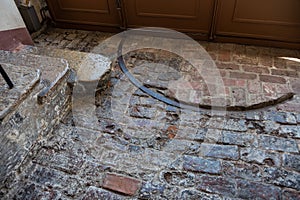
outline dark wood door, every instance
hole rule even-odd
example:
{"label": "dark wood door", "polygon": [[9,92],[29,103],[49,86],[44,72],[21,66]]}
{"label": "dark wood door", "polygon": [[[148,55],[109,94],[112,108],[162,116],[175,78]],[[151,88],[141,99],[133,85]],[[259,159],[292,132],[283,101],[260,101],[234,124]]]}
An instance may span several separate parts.
{"label": "dark wood door", "polygon": [[300,42],[300,0],[227,0],[219,0],[218,20],[216,27],[216,36],[234,36],[246,38],[251,38],[287,42]]}
{"label": "dark wood door", "polygon": [[210,29],[213,14],[214,0],[190,0],[186,1],[178,0],[153,0],[149,1],[143,0],[124,0],[124,4],[126,16],[127,23],[128,27],[132,28],[137,27],[164,27],[173,29],[178,30],[184,32],[201,34],[206,37],[208,36]]}
{"label": "dark wood door", "polygon": [[85,25],[95,25],[104,26],[119,27],[120,19],[117,10],[115,0],[47,0],[52,16],[56,22],[67,23],[71,23]]}

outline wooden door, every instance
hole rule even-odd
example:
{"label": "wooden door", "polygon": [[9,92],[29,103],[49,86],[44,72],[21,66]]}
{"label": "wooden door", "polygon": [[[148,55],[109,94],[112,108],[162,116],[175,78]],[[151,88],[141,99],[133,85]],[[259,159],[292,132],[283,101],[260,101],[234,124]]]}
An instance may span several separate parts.
{"label": "wooden door", "polygon": [[66,23],[71,23],[85,25],[95,25],[104,26],[119,27],[119,17],[116,6],[115,0],[47,0],[48,4],[50,8],[51,14],[55,22]]}
{"label": "wooden door", "polygon": [[168,28],[175,29],[179,31],[190,33],[201,34],[207,38],[209,33],[213,14],[214,0],[190,0],[186,1],[178,0],[153,0],[149,1],[145,0],[124,0],[125,13],[126,13],[127,26],[130,28],[141,27],[163,27]]}
{"label": "wooden door", "polygon": [[216,36],[228,36],[248,38],[261,39],[285,42],[293,42],[300,43],[300,0],[219,0],[218,20],[216,27]]}

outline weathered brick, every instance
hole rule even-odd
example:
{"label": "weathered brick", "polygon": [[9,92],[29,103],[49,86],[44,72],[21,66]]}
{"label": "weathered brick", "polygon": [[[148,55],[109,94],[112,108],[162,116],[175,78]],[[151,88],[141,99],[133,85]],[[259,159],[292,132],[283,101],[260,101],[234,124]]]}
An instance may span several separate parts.
{"label": "weathered brick", "polygon": [[171,185],[181,186],[186,187],[193,187],[195,183],[195,176],[193,173],[189,172],[190,173],[185,172],[175,171],[163,171],[160,175],[164,181]]}
{"label": "weathered brick", "polygon": [[104,188],[119,192],[128,195],[132,195],[136,194],[140,187],[141,183],[141,181],[137,179],[121,175],[108,173],[105,178],[103,184],[103,186]]}
{"label": "weathered brick", "polygon": [[266,164],[271,166],[275,165],[276,166],[280,166],[281,164],[281,157],[278,153],[268,152],[264,150],[260,150],[256,148],[241,148],[240,153],[242,161],[243,160],[247,162],[252,162],[260,164]]}
{"label": "weathered brick", "polygon": [[57,188],[61,188],[62,192],[69,196],[71,196],[75,197],[81,195],[82,191],[82,181],[71,176],[61,171],[56,170],[51,168],[43,167],[39,165],[31,165],[33,166],[28,166],[28,167],[25,172],[27,174],[29,180],[36,183],[40,185],[54,186],[54,184]]}
{"label": "weathered brick", "polygon": [[271,67],[273,64],[273,57],[269,55],[268,55],[264,54],[266,55],[261,55],[259,58],[259,63],[264,66]]}
{"label": "weathered brick", "polygon": [[154,118],[156,114],[156,110],[155,108],[151,108],[147,107],[134,105],[135,106],[130,107],[129,112],[130,112],[130,116],[132,117],[143,118],[150,119]]}
{"label": "weathered brick", "polygon": [[215,174],[219,174],[221,171],[221,165],[220,161],[216,160],[209,159],[205,159],[200,157],[190,156],[184,156],[183,159],[183,169],[189,171],[199,172],[203,172]]}
{"label": "weathered brick", "polygon": [[232,97],[234,98],[234,104],[232,105],[245,105],[247,104],[246,91],[244,88],[231,88]]}
{"label": "weathered brick", "polygon": [[101,188],[93,187],[95,186],[89,186],[82,199],[85,200],[97,200],[101,199],[114,200],[122,200],[126,198],[120,195],[118,195],[109,191],[105,190]]}
{"label": "weathered brick", "polygon": [[254,135],[249,133],[231,132],[227,131],[223,131],[222,134],[222,142],[226,144],[230,144],[242,146],[249,146],[253,145],[255,141],[255,137]]}
{"label": "weathered brick", "polygon": [[283,170],[279,168],[275,168],[269,167],[270,168],[265,168],[263,173],[263,177],[266,182],[281,186],[292,188],[298,190],[300,190],[300,174],[295,172],[291,172],[286,170]]}
{"label": "weathered brick", "polygon": [[263,123],[257,123],[255,124],[261,128],[256,127],[258,128],[257,133],[273,134],[277,134],[279,130],[280,126],[281,125],[273,121],[266,121]]}
{"label": "weathered brick", "polygon": [[139,193],[139,198],[144,199],[151,199],[154,195],[159,197],[163,195],[165,190],[166,190],[166,186],[165,184],[157,183],[147,182],[142,184],[141,189]]}
{"label": "weathered brick", "polygon": [[200,149],[200,154],[205,157],[205,156],[210,157],[228,159],[237,160],[239,157],[238,147],[237,146],[229,145],[220,145],[212,144],[202,143]]}
{"label": "weathered brick", "polygon": [[300,172],[300,155],[286,154],[284,154],[283,157],[283,166],[289,169],[296,170],[294,171]]}
{"label": "weathered brick", "polygon": [[296,71],[290,70],[283,70],[275,69],[271,69],[271,74],[274,75],[283,76],[294,77],[298,77],[298,75]]}
{"label": "weathered brick", "polygon": [[190,190],[185,190],[181,191],[179,198],[179,199],[184,200],[195,200],[199,199],[208,200],[222,200],[222,199],[219,195],[211,194],[206,193],[194,190],[188,189]]}
{"label": "weathered brick", "polygon": [[223,163],[222,161],[222,170],[224,175],[227,176],[234,178],[239,178],[246,179],[254,181],[261,181],[262,171],[262,170],[259,165],[244,163],[236,163],[228,162],[224,161]]}
{"label": "weathered brick", "polygon": [[257,120],[257,121],[262,119],[261,112],[247,112],[246,115],[246,119],[249,120]]}
{"label": "weathered brick", "polygon": [[264,112],[264,114],[263,119],[265,120],[269,120],[277,122],[283,124],[295,124],[297,123],[295,115],[291,113],[287,112],[277,112],[274,111],[270,112]]}
{"label": "weathered brick", "polygon": [[277,108],[279,110],[290,112],[300,112],[300,105],[299,103],[287,102],[288,103],[278,105]]}
{"label": "weathered brick", "polygon": [[282,77],[269,75],[259,75],[260,81],[265,82],[273,83],[284,84],[286,83],[286,79]]}
{"label": "weathered brick", "polygon": [[211,193],[215,193],[220,194],[226,196],[234,196],[236,193],[236,183],[233,179],[216,176],[202,175],[203,176],[198,176],[196,180],[197,182],[196,190],[197,189],[203,191],[205,191]]}
{"label": "weathered brick", "polygon": [[279,134],[285,136],[287,136],[295,138],[300,139],[300,126],[296,125],[284,125],[280,126],[279,130]]}
{"label": "weathered brick", "polygon": [[244,180],[238,180],[237,183],[237,197],[244,199],[256,199],[275,200],[280,199],[280,188],[270,185],[263,184],[261,183],[251,182]]}
{"label": "weathered brick", "polygon": [[219,50],[218,56],[218,60],[221,61],[226,61],[226,62],[231,60],[231,53],[232,52],[228,51],[221,50],[220,52]]}
{"label": "weathered brick", "polygon": [[265,67],[258,67],[251,65],[243,65],[242,68],[245,72],[253,72],[259,74],[267,74],[269,73],[269,69]]}
{"label": "weathered brick", "polygon": [[[42,186],[40,186],[34,183],[29,182],[25,182],[25,183],[20,184],[18,188],[13,192],[13,194],[12,198],[5,198],[8,199],[51,199],[58,199],[62,197],[63,196],[60,191],[59,191],[55,189],[49,189],[45,190]],[[1,199],[6,199],[2,197],[1,197]]]}
{"label": "weathered brick", "polygon": [[299,152],[297,144],[295,140],[283,138],[270,136],[266,135],[260,135],[259,137],[259,141],[260,147],[264,148],[264,149],[281,151],[288,152],[292,152],[297,153]]}
{"label": "weathered brick", "polygon": [[228,119],[225,124],[224,129],[232,131],[240,131],[242,132],[247,131],[248,128],[247,127],[246,120],[240,119]]}
{"label": "weathered brick", "polygon": [[251,73],[234,72],[230,72],[230,78],[246,79],[252,80],[257,78],[257,74]]}
{"label": "weathered brick", "polygon": [[287,64],[286,60],[279,58],[274,58],[274,66],[277,68],[282,69],[286,69],[287,68]]}
{"label": "weathered brick", "polygon": [[300,123],[300,114],[298,114],[296,115],[297,121],[297,123]]}
{"label": "weathered brick", "polygon": [[210,128],[217,129],[215,128],[220,129],[232,131],[238,131],[243,132],[247,131],[248,127],[247,128],[246,120],[240,119],[235,119],[219,118],[215,117],[217,118],[211,118],[207,121],[206,126]]}
{"label": "weathered brick", "polygon": [[299,200],[300,198],[300,192],[298,191],[288,190],[286,190],[282,192],[282,200]]}
{"label": "weathered brick", "polygon": [[220,69],[235,70],[239,70],[239,65],[234,64],[230,63],[217,63],[217,67]]}
{"label": "weathered brick", "polygon": [[290,85],[294,93],[299,94],[300,92],[300,85],[299,78],[289,78]]}

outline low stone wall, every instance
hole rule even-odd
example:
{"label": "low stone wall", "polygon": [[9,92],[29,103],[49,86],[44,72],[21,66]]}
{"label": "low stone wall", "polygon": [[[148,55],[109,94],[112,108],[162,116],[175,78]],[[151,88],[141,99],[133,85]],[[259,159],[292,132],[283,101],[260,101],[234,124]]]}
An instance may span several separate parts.
{"label": "low stone wall", "polygon": [[41,85],[38,84],[22,102],[9,114],[2,120],[0,125],[1,135],[0,139],[1,143],[0,176],[0,185],[2,192],[9,187],[9,185],[13,183],[14,179],[14,174],[18,169],[19,166],[26,157],[38,138],[52,131],[55,126],[62,119],[69,109],[70,103],[70,89],[67,84],[68,72],[57,85],[53,88],[51,93],[46,96],[43,104],[39,105],[37,102],[38,95],[41,89]]}

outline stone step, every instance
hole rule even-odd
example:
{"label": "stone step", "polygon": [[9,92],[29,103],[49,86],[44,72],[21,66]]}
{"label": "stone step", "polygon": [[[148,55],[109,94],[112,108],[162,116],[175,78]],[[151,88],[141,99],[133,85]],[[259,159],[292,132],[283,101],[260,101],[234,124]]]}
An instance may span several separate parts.
{"label": "stone step", "polygon": [[67,60],[70,68],[77,72],[77,80],[85,82],[98,81],[102,79],[110,70],[111,63],[110,59],[106,57],[99,54],[90,53],[75,51],[64,49],[59,49],[48,47],[43,47],[25,46],[22,50],[22,52],[30,53],[31,54],[51,57],[60,58]]}
{"label": "stone step", "polygon": [[69,70],[68,63],[66,60],[60,58],[56,58],[45,56],[30,54],[21,51],[16,53],[7,51],[0,50],[0,62],[15,65],[26,66],[36,70],[40,70],[41,74],[40,83],[39,87],[40,89],[37,99],[40,104],[45,100],[45,98],[51,94],[51,90],[52,91],[56,90],[54,88],[58,85],[61,80],[69,74]]}
{"label": "stone step", "polygon": [[10,90],[3,78],[0,78],[0,94],[1,92],[0,101],[0,120],[4,119],[5,116],[11,112],[16,109],[16,108],[23,100],[27,98],[29,94],[33,91],[34,87],[39,83],[40,77],[40,70],[24,66],[20,66],[2,63],[0,64],[6,72],[12,81],[15,86]]}

